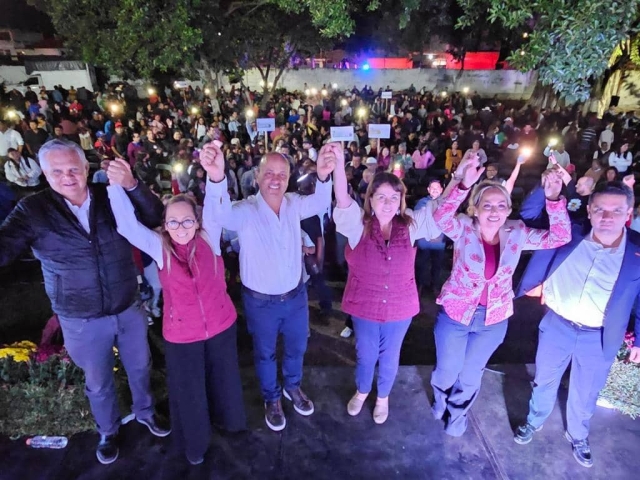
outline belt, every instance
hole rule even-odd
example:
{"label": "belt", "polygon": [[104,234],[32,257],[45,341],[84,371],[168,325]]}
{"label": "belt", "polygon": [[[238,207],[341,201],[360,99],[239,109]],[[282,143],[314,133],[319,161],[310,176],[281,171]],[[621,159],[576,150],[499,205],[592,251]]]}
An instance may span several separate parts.
{"label": "belt", "polygon": [[563,317],[561,317],[562,319],[570,325],[578,330],[585,331],[602,331],[603,327],[592,327],[580,324],[580,323],[569,320]]}
{"label": "belt", "polygon": [[300,289],[304,285],[301,281],[295,288],[290,291],[283,294],[275,295],[265,294],[258,292],[254,291],[243,285],[242,288],[244,293],[256,299],[262,300],[275,301],[283,302],[293,297],[298,293]]}

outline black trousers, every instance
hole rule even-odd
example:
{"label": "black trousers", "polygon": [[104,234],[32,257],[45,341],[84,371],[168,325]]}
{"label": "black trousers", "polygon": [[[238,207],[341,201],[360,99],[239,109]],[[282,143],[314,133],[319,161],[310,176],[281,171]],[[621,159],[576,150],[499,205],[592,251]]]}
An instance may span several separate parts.
{"label": "black trousers", "polygon": [[231,327],[210,339],[186,344],[172,343],[165,340],[165,353],[172,433],[175,448],[182,451],[191,459],[202,457],[209,447],[212,431],[212,424],[225,430],[233,432],[246,430],[247,426],[237,351],[237,327],[235,322]]}

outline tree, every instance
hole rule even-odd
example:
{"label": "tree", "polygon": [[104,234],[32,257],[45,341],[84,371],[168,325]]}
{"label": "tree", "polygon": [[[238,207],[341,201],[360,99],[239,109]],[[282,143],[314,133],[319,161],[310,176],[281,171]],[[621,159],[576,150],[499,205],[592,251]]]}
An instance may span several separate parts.
{"label": "tree", "polygon": [[508,60],[511,65],[523,71],[538,70],[538,78],[542,85],[549,86],[567,102],[586,101],[591,98],[593,90],[609,66],[609,61],[616,47],[638,31],[640,0],[614,0],[607,2],[599,0],[458,0],[465,13],[458,21],[459,28],[469,26],[481,16],[486,16],[490,22],[500,24],[519,35],[521,41],[517,49],[513,51]]}
{"label": "tree", "polygon": [[191,25],[191,11],[194,2],[187,0],[111,0],[107,2],[96,0],[36,0],[35,5],[49,14],[58,34],[63,37],[66,46],[85,61],[107,67],[111,73],[132,77],[150,78],[156,71],[162,72],[191,63],[196,49],[202,42],[202,33]]}

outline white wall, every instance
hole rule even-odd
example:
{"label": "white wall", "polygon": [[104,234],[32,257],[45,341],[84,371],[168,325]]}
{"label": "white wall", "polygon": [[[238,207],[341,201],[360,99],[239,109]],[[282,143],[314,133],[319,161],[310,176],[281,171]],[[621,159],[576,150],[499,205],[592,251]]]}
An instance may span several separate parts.
{"label": "white wall", "polygon": [[[618,108],[624,111],[633,110],[640,110],[640,71],[628,71],[630,72],[625,72],[622,86],[620,90],[620,99]],[[608,109],[608,104],[604,107]]]}
{"label": "white wall", "polygon": [[[283,73],[278,85],[289,90],[302,90],[306,82],[309,88],[320,88],[324,83],[328,86],[336,82],[339,89],[350,89],[355,85],[360,89],[366,84],[372,86],[375,91],[388,85],[394,90],[403,90],[413,84],[418,90],[424,86],[429,90],[441,91],[446,90],[450,92],[459,91],[466,87],[486,97],[496,95],[502,98],[527,99],[531,96],[536,82],[537,76],[535,72],[522,73],[512,70],[465,70],[458,79],[459,71],[436,69],[398,69],[362,70],[306,69],[302,70],[288,70]],[[262,78],[256,69],[251,69],[245,73],[245,84],[253,89],[259,89]],[[228,86],[228,79],[223,76],[224,83]],[[275,74],[270,75],[269,81],[273,81]]]}

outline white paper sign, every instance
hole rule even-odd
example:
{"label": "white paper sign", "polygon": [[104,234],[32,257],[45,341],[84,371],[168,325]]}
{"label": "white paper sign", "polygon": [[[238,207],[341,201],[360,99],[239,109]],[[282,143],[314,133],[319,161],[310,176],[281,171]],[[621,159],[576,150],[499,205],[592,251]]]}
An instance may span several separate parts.
{"label": "white paper sign", "polygon": [[341,127],[331,127],[330,130],[331,137],[331,141],[342,141],[349,142],[354,140],[354,131],[353,126],[345,126]]}
{"label": "white paper sign", "polygon": [[258,118],[256,121],[257,128],[257,132],[261,133],[275,131],[275,118]]}
{"label": "white paper sign", "polygon": [[368,124],[368,134],[369,138],[388,139],[390,138],[390,124]]}
{"label": "white paper sign", "polygon": [[381,95],[381,98],[384,99],[391,99],[393,95],[393,92],[391,91],[383,91]]}

